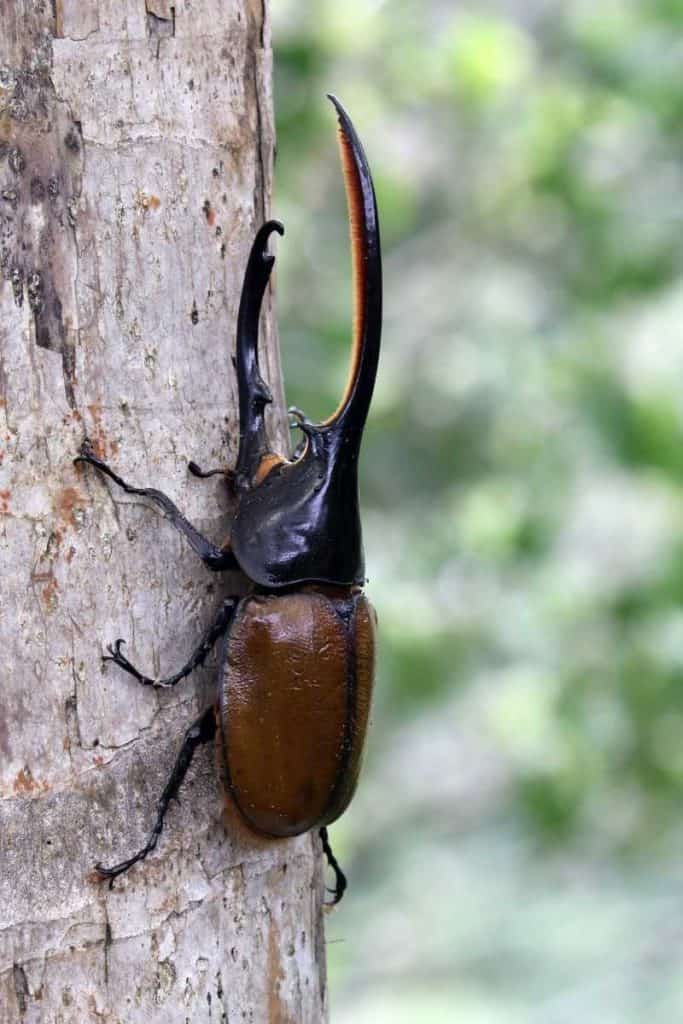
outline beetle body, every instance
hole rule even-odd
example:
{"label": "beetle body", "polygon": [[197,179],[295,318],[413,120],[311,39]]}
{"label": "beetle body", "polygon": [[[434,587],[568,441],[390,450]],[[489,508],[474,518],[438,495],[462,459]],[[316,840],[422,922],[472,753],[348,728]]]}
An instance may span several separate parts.
{"label": "beetle body", "polygon": [[272,451],[265,429],[265,408],[273,398],[260,373],[258,347],[260,310],[274,261],[267,244],[273,232],[284,234],[281,223],[269,220],[257,233],[247,263],[238,316],[235,364],[239,399],[240,442],[235,470],[202,471],[192,462],[189,468],[197,477],[224,473],[236,500],[229,540],[219,548],[200,535],[161,491],[128,485],[84,443],[77,461],[93,465],[128,493],[144,496],[157,505],[212,572],[240,569],[253,586],[247,597],[228,597],[186,665],[166,680],[146,677],[125,658],[119,639],[106,656],[144,685],[172,687],[203,662],[220,636],[224,637],[216,703],[189,729],[159,804],[156,824],[145,847],[123,863],[97,870],[112,881],[155,848],[169,803],[176,796],[197,747],[222,733],[227,785],[243,818],[255,832],[283,838],[319,828],[327,858],[337,874],[336,899],[340,898],[346,883],[328,845],[326,826],[344,811],[355,790],[369,715],[375,659],[375,616],[362,591],[365,575],[358,494],[358,457],[378,365],[381,324],[381,261],[376,201],[367,160],[349,117],[335,98],[330,97],[338,113],[340,144],[350,219],[354,276],[354,326],[351,365],[346,390],[334,415],[316,425],[295,410],[295,423],[305,438],[294,458]]}
{"label": "beetle body", "polygon": [[371,606],[360,590],[310,586],[283,595],[255,594],[240,601],[233,621],[220,686],[220,714],[229,789],[238,808],[251,829],[271,836],[291,836],[331,823],[346,809],[355,789],[369,714],[375,658],[375,617]]}

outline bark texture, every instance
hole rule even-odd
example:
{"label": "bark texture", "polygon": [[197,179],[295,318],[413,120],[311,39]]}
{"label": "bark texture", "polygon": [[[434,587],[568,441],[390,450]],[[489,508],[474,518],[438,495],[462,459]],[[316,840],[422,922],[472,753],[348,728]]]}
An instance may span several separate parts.
{"label": "bark texture", "polygon": [[[187,475],[187,458],[206,466],[232,465],[237,451],[236,392],[231,356],[241,279],[252,234],[268,212],[273,142],[268,24],[261,0],[0,0],[0,650],[0,1021],[7,1024],[178,1022],[316,1022],[327,1019],[320,912],[322,885],[315,837],[279,842],[253,838],[223,803],[212,750],[200,750],[156,853],[119,880],[111,892],[92,875],[93,862],[115,863],[142,846],[185,729],[212,698],[216,661],[171,692],[151,692],[100,660],[106,643],[124,636],[128,656],[150,674],[171,673],[182,664],[231,585],[225,576],[212,577],[162,517],[141,501],[113,490],[94,471],[71,464],[84,436],[132,482],[164,489],[204,533],[220,540],[229,503],[219,478],[200,482]],[[264,374],[279,395],[280,372],[273,331],[266,316]],[[277,399],[271,426],[282,432],[282,401]]]}

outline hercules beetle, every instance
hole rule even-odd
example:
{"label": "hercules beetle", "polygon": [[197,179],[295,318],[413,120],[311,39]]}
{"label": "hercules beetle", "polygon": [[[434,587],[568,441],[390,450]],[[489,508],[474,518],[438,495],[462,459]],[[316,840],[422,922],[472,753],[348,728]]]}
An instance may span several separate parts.
{"label": "hercules beetle", "polygon": [[202,664],[220,636],[225,636],[216,701],[189,729],[158,805],[156,821],[146,845],[133,856],[109,868],[97,863],[97,873],[111,882],[155,849],[170,801],[176,797],[198,746],[212,740],[221,729],[228,790],[249,828],[270,837],[288,837],[318,828],[327,859],[335,873],[334,903],[341,898],[347,883],[329,847],[326,826],[341,815],[352,797],[357,780],[368,719],[374,671],[375,612],[363,593],[364,564],[358,503],[357,464],[363,431],[373,391],[379,356],[382,292],[379,229],[373,183],[364,151],[347,113],[335,97],[329,96],[338,114],[339,139],[349,212],[354,280],[354,323],[351,365],[345,393],[334,415],[317,425],[293,409],[294,424],[304,433],[301,448],[291,460],[271,451],[265,433],[264,408],[273,398],[259,371],[258,328],[261,305],[274,261],[266,246],[271,232],[285,233],[279,221],[267,221],[256,235],[247,264],[238,315],[236,365],[239,401],[240,437],[236,469],[205,472],[192,462],[188,467],[196,477],[224,474],[237,500],[228,542],[218,548],[201,536],[163,492],[130,486],[97,456],[86,439],[76,461],[93,465],[128,494],[145,496],[158,506],[211,571],[240,569],[254,585],[246,597],[228,597],[186,665],[167,679],[152,679],[139,672],[122,653],[119,638],[106,656],[144,685],[170,688]]}

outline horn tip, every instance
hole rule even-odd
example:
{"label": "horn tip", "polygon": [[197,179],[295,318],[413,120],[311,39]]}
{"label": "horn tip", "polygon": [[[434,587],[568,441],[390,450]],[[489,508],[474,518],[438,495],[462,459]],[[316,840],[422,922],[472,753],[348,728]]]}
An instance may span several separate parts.
{"label": "horn tip", "polygon": [[349,116],[343,105],[336,95],[332,93],[327,93],[326,96],[330,101],[334,107],[341,122],[345,124],[349,122],[350,120]]}
{"label": "horn tip", "polygon": [[265,239],[274,232],[284,237],[285,231],[284,225],[278,220],[272,219],[265,222],[259,233],[262,233]]}

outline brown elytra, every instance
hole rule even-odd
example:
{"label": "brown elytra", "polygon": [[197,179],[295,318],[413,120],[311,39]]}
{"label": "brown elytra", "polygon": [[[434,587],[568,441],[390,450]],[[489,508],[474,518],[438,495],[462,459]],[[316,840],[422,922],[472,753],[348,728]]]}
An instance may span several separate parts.
{"label": "brown elytra", "polygon": [[285,595],[250,595],[239,604],[229,633],[227,657],[220,688],[220,718],[227,758],[228,785],[239,811],[253,830],[273,836],[292,836],[332,822],[343,813],[355,791],[369,715],[374,673],[376,616],[373,608],[358,588],[310,586]]}

